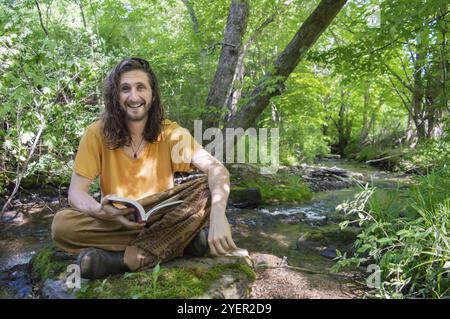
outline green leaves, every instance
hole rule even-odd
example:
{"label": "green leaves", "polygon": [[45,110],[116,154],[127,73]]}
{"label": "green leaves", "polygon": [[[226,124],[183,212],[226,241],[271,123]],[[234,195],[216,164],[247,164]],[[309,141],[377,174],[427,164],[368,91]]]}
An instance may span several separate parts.
{"label": "green leaves", "polygon": [[157,281],[161,270],[160,266],[160,262],[158,262],[154,268],[152,272],[152,284],[153,290],[156,290],[157,288]]}
{"label": "green leaves", "polygon": [[[358,266],[364,263],[378,265],[384,275],[383,281],[374,293],[376,297],[390,298],[406,296],[427,298],[432,297],[442,298],[448,295],[450,287],[448,279],[450,254],[449,244],[450,216],[450,196],[448,184],[450,180],[449,170],[445,168],[419,179],[417,187],[407,193],[408,197],[407,207],[392,205],[384,206],[374,192],[370,193],[370,188],[366,187],[351,201],[341,204],[339,208],[355,218],[352,222],[358,223],[363,227],[355,243],[356,253],[351,258],[343,256],[333,268],[336,272],[343,267]],[[399,217],[398,211],[411,210],[410,217]],[[341,226],[347,226],[351,222],[347,220]],[[429,191],[436,189],[440,190],[437,192]],[[439,175],[439,179],[434,178]]]}
{"label": "green leaves", "polygon": [[133,272],[127,272],[123,275],[123,279],[133,278],[135,275],[135,273]]}
{"label": "green leaves", "polygon": [[377,243],[379,243],[381,245],[385,245],[393,243],[393,240],[392,239],[388,237],[383,237],[385,238],[381,238],[377,239]]}

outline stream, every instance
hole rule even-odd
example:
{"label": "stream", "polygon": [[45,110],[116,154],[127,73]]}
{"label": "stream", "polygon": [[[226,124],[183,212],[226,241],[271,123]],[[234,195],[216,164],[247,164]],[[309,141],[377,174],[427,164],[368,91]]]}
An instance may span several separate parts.
{"label": "stream", "polygon": [[[34,298],[33,288],[27,270],[28,262],[37,251],[51,242],[50,227],[53,215],[61,206],[58,195],[47,194],[46,196],[34,195],[29,195],[19,198],[20,204],[16,210],[6,212],[0,225],[0,298]],[[227,210],[228,217],[232,226],[233,236],[238,246],[259,251],[276,253],[280,248],[271,248],[264,243],[258,242],[251,243],[248,239],[242,236],[241,226],[250,231],[254,230],[270,232],[274,225],[280,223],[294,225],[298,223],[303,224],[307,227],[319,227],[328,223],[330,214],[335,213],[335,207],[345,200],[351,199],[359,191],[359,187],[353,186],[348,188],[314,193],[313,200],[299,205],[287,205],[263,206],[256,209],[243,209],[231,208]],[[370,166],[347,160],[322,160],[314,165],[325,167],[336,167],[350,172],[360,180],[371,183],[387,193],[399,187],[405,187],[410,177],[406,176],[398,176],[392,173],[381,171]],[[303,257],[297,261],[295,256],[289,259],[293,265],[318,269],[329,267],[332,259],[324,260],[324,265],[315,261],[308,264]],[[272,228],[261,228],[261,225],[271,225]],[[295,240],[295,236],[286,240]],[[30,189],[27,193],[33,193]],[[38,189],[36,193],[40,194]]]}

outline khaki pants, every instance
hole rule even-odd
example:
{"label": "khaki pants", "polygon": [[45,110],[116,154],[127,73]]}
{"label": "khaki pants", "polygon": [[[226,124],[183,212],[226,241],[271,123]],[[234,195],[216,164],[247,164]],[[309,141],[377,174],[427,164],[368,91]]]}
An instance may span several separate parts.
{"label": "khaki pants", "polygon": [[57,247],[74,254],[78,254],[82,248],[95,247],[111,251],[125,251],[125,262],[131,270],[141,270],[152,267],[159,262],[165,262],[182,255],[184,249],[203,227],[208,226],[210,210],[210,194],[206,176],[178,185],[167,191],[149,196],[145,200],[145,209],[174,196],[185,201],[175,207],[164,208],[154,213],[147,222],[147,226],[142,230],[130,230],[125,228],[120,224],[116,222],[100,220],[76,209],[71,208],[58,211],[54,217],[52,225],[52,237]]}

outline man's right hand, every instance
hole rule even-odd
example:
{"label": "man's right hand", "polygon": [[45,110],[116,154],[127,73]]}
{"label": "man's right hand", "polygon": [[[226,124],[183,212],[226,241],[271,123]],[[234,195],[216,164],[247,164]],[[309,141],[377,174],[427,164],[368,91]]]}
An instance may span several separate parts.
{"label": "man's right hand", "polygon": [[108,195],[103,197],[100,204],[99,209],[93,213],[94,217],[104,220],[111,221],[115,221],[121,224],[128,229],[141,229],[145,226],[145,222],[139,223],[129,220],[126,216],[134,213],[135,208],[126,208],[120,209],[113,206],[109,201],[109,197],[114,195]]}
{"label": "man's right hand", "polygon": [[87,178],[77,174],[78,173],[73,172],[69,191],[68,198],[70,205],[88,214],[92,217],[108,221],[116,221],[128,229],[142,229],[145,225],[145,223],[137,223],[130,220],[125,216],[133,213],[133,208],[119,209],[110,204],[109,197],[113,195],[105,196],[99,204],[88,192],[90,184],[93,182]]}

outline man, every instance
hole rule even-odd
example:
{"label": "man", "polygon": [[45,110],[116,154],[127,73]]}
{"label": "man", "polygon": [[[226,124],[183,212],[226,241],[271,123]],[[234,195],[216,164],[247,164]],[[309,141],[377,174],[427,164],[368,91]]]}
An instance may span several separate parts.
{"label": "man", "polygon": [[[66,209],[56,213],[52,226],[52,237],[60,248],[79,255],[79,262],[82,276],[88,278],[100,278],[129,270],[133,271],[150,267],[161,261],[165,261],[181,255],[184,249],[197,250],[197,254],[204,254],[207,247],[212,255],[222,255],[236,249],[225,213],[230,188],[228,171],[222,164],[202,148],[189,133],[174,122],[164,119],[158,82],[148,62],[139,58],[130,58],[122,61],[113,69],[105,81],[104,90],[105,110],[100,120],[89,126],[81,140],[75,161],[69,192],[68,200],[73,209]],[[186,204],[158,217],[151,224],[139,223],[130,219],[133,209],[129,208],[118,209],[107,200],[112,194],[135,199],[148,197],[155,201],[174,195],[186,197]],[[174,171],[189,171],[194,167],[207,174],[207,180],[199,180],[173,187],[173,175]],[[100,203],[88,194],[89,186],[98,175],[103,198]],[[209,230],[205,231],[205,226],[209,226]]]}

